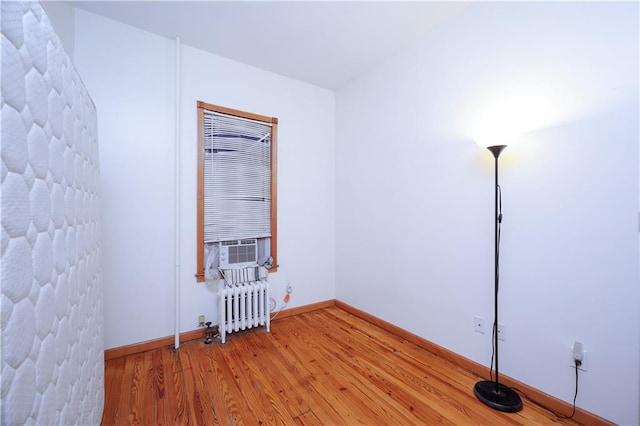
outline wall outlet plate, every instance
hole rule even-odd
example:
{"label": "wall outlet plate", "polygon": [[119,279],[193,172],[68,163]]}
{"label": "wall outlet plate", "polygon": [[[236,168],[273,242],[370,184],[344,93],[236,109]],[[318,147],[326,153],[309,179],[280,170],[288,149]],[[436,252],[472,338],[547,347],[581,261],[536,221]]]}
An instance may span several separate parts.
{"label": "wall outlet plate", "polygon": [[504,341],[506,340],[506,336],[505,325],[502,323],[498,323],[497,331],[499,340]]}
{"label": "wall outlet plate", "polygon": [[[587,371],[588,363],[587,351],[583,349],[582,364],[577,368],[582,371]],[[569,364],[571,368],[575,368],[574,357],[574,351],[573,347],[574,346],[570,347],[570,364]]]}
{"label": "wall outlet plate", "polygon": [[474,316],[474,331],[483,334],[485,334],[485,327],[484,318],[480,316]]}

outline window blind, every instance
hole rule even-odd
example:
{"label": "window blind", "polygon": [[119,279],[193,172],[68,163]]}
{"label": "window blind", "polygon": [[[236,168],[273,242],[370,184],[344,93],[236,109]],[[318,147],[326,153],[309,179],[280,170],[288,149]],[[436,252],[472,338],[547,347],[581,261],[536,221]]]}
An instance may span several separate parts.
{"label": "window blind", "polygon": [[229,115],[205,111],[203,119],[204,153],[204,239],[207,243],[246,238],[271,237],[271,124]]}

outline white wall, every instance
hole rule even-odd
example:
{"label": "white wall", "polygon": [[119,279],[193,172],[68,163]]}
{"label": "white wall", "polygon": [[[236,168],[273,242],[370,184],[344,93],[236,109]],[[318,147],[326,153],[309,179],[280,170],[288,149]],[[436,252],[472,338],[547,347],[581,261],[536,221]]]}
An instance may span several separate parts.
{"label": "white wall", "polygon": [[638,221],[638,4],[540,3],[477,3],[389,61],[336,93],[336,297],[488,367],[491,355],[490,335],[473,332],[473,315],[482,315],[490,330],[493,314],[493,157],[473,143],[474,128],[491,120],[490,110],[506,110],[505,124],[520,120],[525,133],[520,147],[507,148],[500,158],[504,221],[502,231],[500,317],[506,328],[506,340],[500,347],[500,371],[570,403],[574,390],[574,372],[569,366],[569,349],[575,340],[582,341],[588,353],[588,371],[580,376],[579,406],[621,424],[639,424],[640,344]]}
{"label": "white wall", "polygon": [[[173,334],[174,208],[174,78],[175,42],[81,10],[75,10],[75,48],[76,64],[97,106],[100,132],[101,180],[103,199],[105,318],[105,348],[111,348]],[[213,290],[195,282],[196,262],[196,104],[198,100],[278,118],[278,248],[279,271],[271,275],[272,293],[280,305],[288,281],[294,288],[289,308],[335,298],[334,265],[334,93],[235,62],[183,45],[181,68],[181,246],[180,331],[195,330],[199,313],[217,323],[216,295]]]}

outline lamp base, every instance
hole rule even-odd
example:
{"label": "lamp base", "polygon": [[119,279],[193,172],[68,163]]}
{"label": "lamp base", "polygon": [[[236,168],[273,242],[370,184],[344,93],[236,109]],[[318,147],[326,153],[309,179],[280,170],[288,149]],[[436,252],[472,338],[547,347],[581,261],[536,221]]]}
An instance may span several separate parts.
{"label": "lamp base", "polygon": [[480,381],[475,384],[474,389],[474,393],[479,400],[491,408],[504,412],[519,412],[523,407],[522,401],[519,395],[513,390],[501,384],[497,384],[492,381]]}

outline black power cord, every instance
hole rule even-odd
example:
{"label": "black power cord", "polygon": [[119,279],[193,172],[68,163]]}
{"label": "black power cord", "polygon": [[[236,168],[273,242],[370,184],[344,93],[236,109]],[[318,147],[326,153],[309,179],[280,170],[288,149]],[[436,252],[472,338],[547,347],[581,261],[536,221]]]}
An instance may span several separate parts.
{"label": "black power cord", "polygon": [[[501,186],[497,184],[498,194],[498,215],[496,219],[497,221],[497,235],[496,258],[495,260],[496,264],[495,270],[496,276],[496,286],[495,292],[497,293],[499,290],[499,264],[500,248],[501,234],[502,212],[502,201]],[[497,332],[497,324],[494,319],[492,330],[492,351],[490,367],[490,377],[491,381],[494,381],[493,377],[493,373],[494,359],[496,349],[495,344],[495,335]]]}
{"label": "black power cord", "polygon": [[[577,360],[575,360],[575,391],[573,401],[572,413],[568,416],[560,414],[548,409],[550,411],[555,415],[560,418],[565,419],[570,419],[574,417],[576,409],[576,400],[578,392],[578,386],[579,368],[582,363],[581,361]],[[547,409],[546,407],[543,408]]]}
{"label": "black power cord", "polygon": [[[583,363],[579,360],[574,360],[575,366],[575,390],[572,407],[572,411],[569,416],[558,413],[553,410],[538,403],[535,403],[560,419],[570,419],[574,417],[576,410],[576,401],[579,387],[578,384],[579,368]],[[501,233],[502,213],[502,197],[500,185],[497,185],[498,193],[498,205],[499,203],[497,222],[497,241],[498,243],[496,249],[496,274],[499,274],[499,257]],[[490,380],[494,382],[493,371],[495,352],[495,335],[497,332],[497,324],[494,319],[492,330],[492,352],[490,366]],[[524,392],[514,387],[510,388],[519,393],[527,399],[531,400]],[[500,288],[496,288],[497,293]],[[497,281],[499,284],[499,275]]]}
{"label": "black power cord", "polygon": [[[582,363],[578,359],[575,362],[575,390],[572,407],[572,411],[570,415],[565,415],[557,412],[539,403],[534,401],[537,405],[544,409],[548,411],[560,419],[571,419],[574,417],[576,410],[576,401],[578,393],[578,380],[579,372],[578,374],[579,367]],[[528,400],[532,401],[524,392],[517,388],[513,387],[510,389],[512,389],[520,394]]]}

